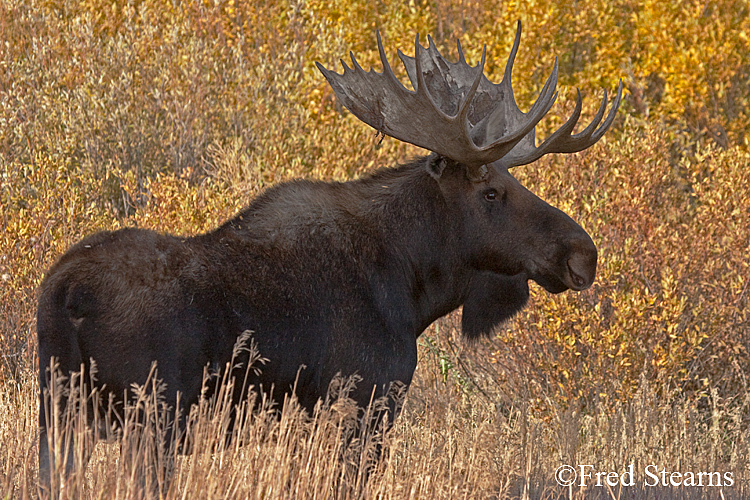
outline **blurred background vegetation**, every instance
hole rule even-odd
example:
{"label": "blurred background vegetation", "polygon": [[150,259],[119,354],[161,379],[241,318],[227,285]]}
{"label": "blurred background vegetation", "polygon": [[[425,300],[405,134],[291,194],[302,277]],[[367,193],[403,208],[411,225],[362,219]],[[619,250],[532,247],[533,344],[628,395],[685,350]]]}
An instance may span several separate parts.
{"label": "blurred background vegetation", "polygon": [[415,34],[431,35],[442,52],[453,58],[458,38],[473,65],[487,43],[489,79],[499,82],[519,18],[524,31],[513,75],[514,88],[523,110],[532,103],[558,56],[560,63],[560,98],[539,134],[542,138],[572,111],[576,85],[582,89],[586,116],[594,114],[605,88],[611,95],[622,78],[627,93],[614,127],[598,145],[579,155],[547,158],[513,172],[528,188],[572,216],[591,233],[601,252],[598,279],[590,291],[552,296],[535,287],[530,307],[478,348],[463,347],[457,339],[455,314],[434,325],[423,337],[422,354],[457,393],[482,394],[500,402],[521,398],[544,415],[552,406],[583,409],[626,402],[646,380],[665,394],[679,394],[707,406],[711,392],[730,400],[745,395],[750,371],[748,305],[750,270],[750,184],[748,146],[750,103],[750,9],[745,1],[722,0],[414,1],[331,0],[243,1],[0,0],[0,326],[1,376],[5,380],[34,363],[36,291],[45,270],[74,242],[96,230],[135,226],[186,235],[207,231],[232,215],[265,186],[295,177],[346,180],[425,152],[388,138],[383,141],[339,105],[313,62],[339,68],[338,59],[353,51],[362,65],[379,67],[374,32],[379,28],[392,61],[397,48],[412,53]]}

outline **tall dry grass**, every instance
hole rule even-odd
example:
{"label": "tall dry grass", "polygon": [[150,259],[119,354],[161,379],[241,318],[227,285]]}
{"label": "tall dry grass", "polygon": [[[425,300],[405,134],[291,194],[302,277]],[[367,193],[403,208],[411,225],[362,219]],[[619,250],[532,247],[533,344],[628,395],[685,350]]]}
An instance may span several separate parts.
{"label": "tall dry grass", "polygon": [[[709,410],[701,410],[675,393],[670,401],[644,379],[631,400],[613,407],[602,404],[584,411],[550,404],[553,409],[542,417],[530,411],[530,402],[522,398],[511,399],[479,393],[444,381],[438,345],[447,348],[459,340],[449,320],[430,331],[432,345],[422,344],[420,365],[403,410],[388,434],[359,435],[355,429],[361,413],[346,396],[346,384],[333,389],[338,397],[321,403],[312,416],[305,413],[291,400],[282,406],[261,403],[255,412],[233,409],[225,391],[193,408],[185,425],[192,453],[186,456],[176,455],[173,478],[162,498],[566,498],[744,498],[749,494],[747,481],[749,432],[743,421],[750,407],[750,397],[730,401],[712,393]],[[154,453],[154,441],[167,435],[156,379],[133,392],[114,442],[98,442],[86,467],[63,480],[59,473],[52,498],[98,498],[131,499],[151,497],[165,479],[160,473],[176,450],[168,445]],[[38,388],[33,372],[26,368],[18,381],[6,381],[1,390],[0,437],[3,498],[33,498],[36,494],[36,406]],[[625,472],[632,463],[636,483],[632,486],[597,486],[589,479],[585,487],[562,488],[554,480],[555,469],[565,464],[593,466],[587,470]],[[732,472],[733,485],[720,487],[646,487],[645,467],[672,472]],[[85,432],[78,412],[66,424],[77,436],[76,454],[82,455],[94,445],[93,434]],[[448,371],[448,378],[473,376],[473,372]],[[258,403],[252,393],[247,404]]]}

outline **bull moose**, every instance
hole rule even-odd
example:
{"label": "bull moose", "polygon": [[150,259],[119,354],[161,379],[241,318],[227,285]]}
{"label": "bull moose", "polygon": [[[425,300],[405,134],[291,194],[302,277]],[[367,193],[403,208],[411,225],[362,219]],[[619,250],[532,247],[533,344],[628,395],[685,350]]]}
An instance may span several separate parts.
{"label": "bull moose", "polygon": [[[510,77],[521,36],[520,21],[501,83],[495,85],[484,76],[486,45],[479,65],[469,66],[458,43],[458,62],[444,60],[430,37],[427,49],[416,38],[414,58],[398,51],[414,90],[407,89],[393,74],[378,33],[377,41],[383,72],[364,71],[354,58],[341,75],[316,64],[344,106],[379,133],[428,149],[430,154],[349,182],[293,181],[274,186],[258,196],[236,216],[208,234],[182,238],[137,228],[100,232],[78,242],[51,267],[42,284],[38,310],[40,405],[40,484],[49,484],[52,462],[47,432],[53,413],[44,405],[52,366],[67,374],[96,363],[98,384],[120,402],[132,383],[144,383],[155,361],[170,406],[195,404],[200,398],[204,367],[227,365],[238,337],[248,330],[267,362],[249,382],[278,402],[293,390],[303,408],[312,409],[338,374],[360,377],[352,399],[365,407],[373,395],[386,397],[394,382],[409,386],[417,363],[417,338],[433,321],[463,305],[462,334],[471,339],[483,336],[527,304],[529,278],[552,293],[589,288],[595,278],[597,250],[589,235],[567,215],[536,197],[509,174],[509,168],[530,163],[546,154],[582,151],[597,142],[612,124],[622,97],[622,81],[606,118],[607,93],[590,125],[573,134],[583,106],[580,91],[571,118],[538,146],[534,127],[548,112],[556,99],[557,63],[527,114],[516,105]],[[66,402],[62,397],[55,408],[64,409]]]}

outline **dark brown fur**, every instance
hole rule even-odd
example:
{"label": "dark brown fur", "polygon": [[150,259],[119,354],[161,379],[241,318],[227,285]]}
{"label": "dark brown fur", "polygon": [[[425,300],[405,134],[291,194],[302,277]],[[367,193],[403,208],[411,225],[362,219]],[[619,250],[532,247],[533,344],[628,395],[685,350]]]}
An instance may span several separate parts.
{"label": "dark brown fur", "polygon": [[[526,304],[529,278],[553,292],[588,287],[594,279],[597,252],[588,234],[568,217],[528,192],[499,163],[490,167],[490,173],[480,182],[469,180],[466,167],[433,154],[401,167],[382,170],[365,179],[344,183],[296,181],[270,188],[233,219],[208,234],[187,238],[163,235],[139,228],[94,234],[74,246],[50,269],[42,285],[38,312],[39,376],[42,393],[46,390],[51,357],[56,358],[65,374],[96,361],[98,381],[119,399],[132,383],[144,383],[154,360],[167,387],[166,402],[174,407],[178,392],[185,406],[198,402],[204,367],[226,365],[239,334],[250,329],[262,356],[270,360],[250,382],[280,403],[294,385],[301,404],[310,410],[337,374],[362,377],[353,396],[364,407],[374,395],[386,395],[394,381],[409,385],[417,362],[417,338],[432,321],[464,305],[463,332],[473,339],[487,333]],[[48,474],[45,407],[40,408],[40,460],[42,475]]]}

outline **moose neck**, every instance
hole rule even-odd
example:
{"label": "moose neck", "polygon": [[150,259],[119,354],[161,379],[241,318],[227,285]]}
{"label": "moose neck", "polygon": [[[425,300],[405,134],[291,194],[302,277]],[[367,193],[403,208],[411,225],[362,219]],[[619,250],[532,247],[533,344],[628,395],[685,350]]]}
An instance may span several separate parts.
{"label": "moose neck", "polygon": [[399,168],[385,170],[356,183],[370,192],[363,193],[367,204],[361,208],[368,213],[362,215],[380,220],[381,237],[386,243],[383,247],[383,264],[371,275],[371,283],[382,312],[394,328],[410,328],[417,336],[436,319],[459,307],[464,301],[474,271],[463,261],[458,238],[460,218],[455,216],[445,199],[436,180],[429,175],[424,165],[426,157]]}

